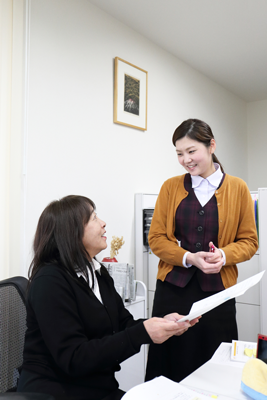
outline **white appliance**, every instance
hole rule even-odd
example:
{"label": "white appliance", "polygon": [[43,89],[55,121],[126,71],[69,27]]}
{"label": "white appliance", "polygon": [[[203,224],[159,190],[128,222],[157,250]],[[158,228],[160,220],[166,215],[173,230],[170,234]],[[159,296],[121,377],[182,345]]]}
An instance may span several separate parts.
{"label": "white appliance", "polygon": [[135,224],[134,222],[135,230],[134,234],[135,236],[135,255],[136,277],[137,280],[144,282],[147,287],[148,297],[148,311],[147,309],[148,318],[151,317],[156,283],[156,277],[157,275],[159,258],[153,254],[147,242],[147,237],[150,223],[153,213],[158,194],[149,194],[137,193],[135,196]]}

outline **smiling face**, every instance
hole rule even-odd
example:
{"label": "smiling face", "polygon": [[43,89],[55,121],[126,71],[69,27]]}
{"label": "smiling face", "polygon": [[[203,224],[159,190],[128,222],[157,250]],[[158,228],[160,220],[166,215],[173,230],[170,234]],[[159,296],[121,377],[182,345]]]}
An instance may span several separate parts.
{"label": "smiling face", "polygon": [[175,145],[179,163],[185,168],[187,172],[194,176],[198,175],[204,178],[206,178],[215,172],[215,167],[212,159],[212,155],[214,152],[216,147],[216,143],[214,139],[211,139],[210,144],[208,148],[202,143],[195,140],[189,138],[186,136],[176,141]]}
{"label": "smiling face", "polygon": [[106,239],[105,233],[106,233],[105,229],[106,223],[98,218],[96,213],[97,212],[93,211],[90,218],[88,222],[84,228],[84,233],[82,241],[84,246],[89,254],[91,258],[92,258],[107,247]]}

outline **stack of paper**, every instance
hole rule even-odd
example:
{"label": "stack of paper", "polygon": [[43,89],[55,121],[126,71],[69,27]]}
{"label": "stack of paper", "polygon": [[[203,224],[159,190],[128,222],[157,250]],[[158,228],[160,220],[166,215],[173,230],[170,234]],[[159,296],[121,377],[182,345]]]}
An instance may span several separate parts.
{"label": "stack of paper", "polygon": [[185,387],[180,384],[166,378],[166,377],[161,376],[152,380],[136,386],[129,390],[122,398],[122,400],[186,400],[211,400],[208,396],[203,395]]}

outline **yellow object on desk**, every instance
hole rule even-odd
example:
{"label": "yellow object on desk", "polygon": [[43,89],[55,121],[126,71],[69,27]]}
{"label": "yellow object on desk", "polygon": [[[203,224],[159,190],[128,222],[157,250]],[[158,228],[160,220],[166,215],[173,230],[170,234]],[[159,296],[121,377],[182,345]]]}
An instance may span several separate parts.
{"label": "yellow object on desk", "polygon": [[244,350],[244,354],[250,358],[255,357],[256,357],[256,348],[253,349],[249,348],[245,348]]}
{"label": "yellow object on desk", "polygon": [[253,359],[250,359],[245,365],[242,372],[241,389],[249,396],[256,400],[267,400],[267,364],[261,360],[257,358]]}

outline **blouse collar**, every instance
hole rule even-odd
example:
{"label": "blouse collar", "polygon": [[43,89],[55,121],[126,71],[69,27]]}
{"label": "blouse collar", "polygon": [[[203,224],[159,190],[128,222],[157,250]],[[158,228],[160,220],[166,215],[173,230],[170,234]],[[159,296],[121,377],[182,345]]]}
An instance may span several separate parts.
{"label": "blouse collar", "polygon": [[[223,177],[223,173],[222,172],[219,164],[215,163],[214,164],[216,171],[212,174],[206,178],[210,185],[216,188],[218,187]],[[194,188],[198,187],[205,178],[202,177],[198,175],[197,176],[193,176],[191,175],[192,184],[192,188]]]}

